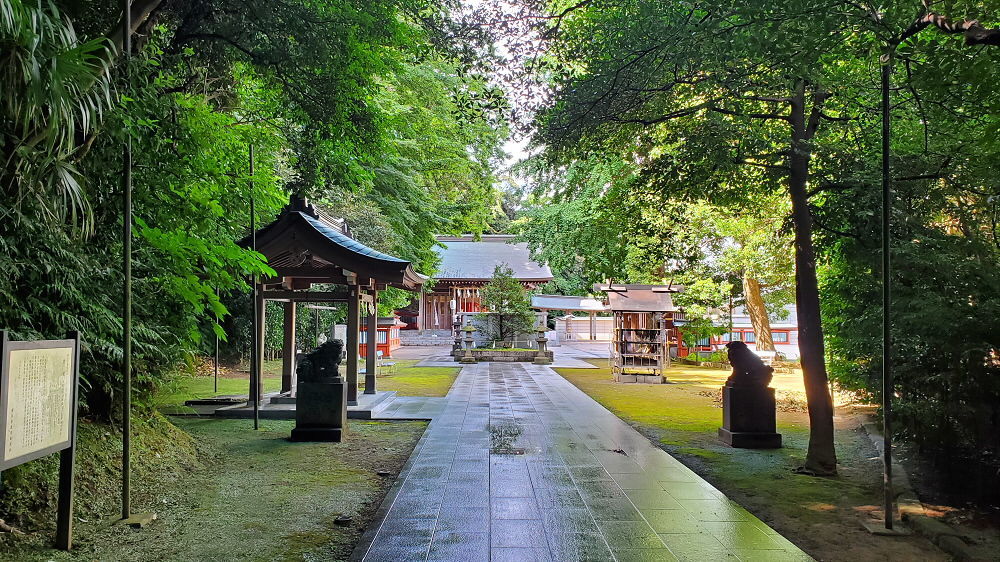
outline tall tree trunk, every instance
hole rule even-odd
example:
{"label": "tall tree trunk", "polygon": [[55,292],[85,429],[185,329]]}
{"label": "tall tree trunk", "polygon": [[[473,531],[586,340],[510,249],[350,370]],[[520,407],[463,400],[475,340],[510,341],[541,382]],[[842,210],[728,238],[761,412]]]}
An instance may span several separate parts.
{"label": "tall tree trunk", "polygon": [[[833,405],[826,369],[815,254],[812,239],[812,222],[808,202],[807,185],[811,152],[809,141],[816,128],[806,118],[806,87],[801,83],[790,103],[790,119],[792,131],[789,182],[794,227],[796,296],[799,344],[810,423],[810,437],[804,470],[819,475],[834,475],[837,471],[837,461],[834,442]],[[817,108],[812,110],[818,120]]]}
{"label": "tall tree trunk", "polygon": [[745,272],[742,277],[746,309],[750,318],[755,335],[757,349],[763,351],[775,351],[769,319],[764,301],[761,293],[759,280]]}

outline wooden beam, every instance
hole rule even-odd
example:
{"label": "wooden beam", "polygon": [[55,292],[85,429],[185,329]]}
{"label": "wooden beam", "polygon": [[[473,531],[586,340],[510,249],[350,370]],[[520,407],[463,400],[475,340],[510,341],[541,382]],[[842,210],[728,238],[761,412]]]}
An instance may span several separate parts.
{"label": "wooden beam", "polygon": [[[366,353],[365,394],[376,394],[376,374],[378,335],[377,326],[378,315],[377,309],[373,303],[369,308],[370,313],[367,318],[366,337]],[[376,291],[372,291],[369,296],[377,302],[377,295]]]}
{"label": "wooden beam", "polygon": [[427,297],[427,293],[421,292],[418,295],[418,312],[417,327],[418,331],[426,330],[425,323],[425,298]]}
{"label": "wooden beam", "polygon": [[347,302],[349,298],[349,291],[315,291],[268,290],[264,290],[260,293],[265,300],[276,300],[298,302]]}
{"label": "wooden beam", "polygon": [[361,294],[358,285],[348,286],[351,293],[348,301],[346,345],[345,350],[347,357],[347,399],[348,405],[357,405],[358,395],[359,331]]}
{"label": "wooden beam", "polygon": [[281,390],[282,393],[287,392],[291,392],[294,387],[296,352],[296,303],[293,301],[287,301],[283,303],[284,313],[284,327]]}

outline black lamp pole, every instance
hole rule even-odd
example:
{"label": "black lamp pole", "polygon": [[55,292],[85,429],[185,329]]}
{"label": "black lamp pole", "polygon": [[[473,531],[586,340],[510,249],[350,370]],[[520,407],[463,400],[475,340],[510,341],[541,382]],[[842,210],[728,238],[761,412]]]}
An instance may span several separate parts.
{"label": "black lamp pole", "polygon": [[[251,373],[250,398],[252,402],[253,410],[254,430],[259,429],[259,402],[263,359],[259,352],[261,345],[260,313],[258,305],[258,279],[256,273],[252,277],[252,305],[253,315],[252,330]],[[256,216],[254,186],[254,147],[251,143],[249,147],[249,164],[250,178],[249,182],[251,239],[253,252],[257,250],[256,235]]]}
{"label": "black lamp pole", "polygon": [[[218,393],[218,379],[219,371],[220,339],[217,331],[215,334],[214,361],[213,365],[214,369],[214,393]],[[218,288],[216,288],[216,297],[219,298],[220,293]],[[213,328],[213,332],[215,332],[214,327]]]}
{"label": "black lamp pole", "polygon": [[882,175],[882,222],[881,227],[882,259],[882,309],[883,317],[882,332],[883,344],[882,357],[883,371],[882,376],[883,436],[884,494],[885,528],[889,530],[893,529],[893,502],[891,405],[893,394],[891,315],[891,251],[890,236],[892,196],[890,170],[890,141],[891,137],[890,114],[890,90],[894,45],[890,45],[881,59]]}
{"label": "black lamp pole", "polygon": [[[131,448],[130,435],[131,385],[132,309],[132,245],[132,167],[131,134],[126,127],[125,132],[126,137],[123,148],[123,174],[122,179],[123,197],[123,298],[122,377],[123,381],[122,396],[122,420],[123,442],[122,471],[122,520],[129,519],[131,515],[130,498],[130,454]],[[123,56],[125,67],[126,84],[130,80],[131,36],[131,0],[123,0]]]}

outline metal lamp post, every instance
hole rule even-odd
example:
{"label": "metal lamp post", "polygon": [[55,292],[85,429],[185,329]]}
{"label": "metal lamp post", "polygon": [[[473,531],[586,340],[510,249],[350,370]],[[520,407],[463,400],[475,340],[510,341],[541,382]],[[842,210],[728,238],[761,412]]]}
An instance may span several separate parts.
{"label": "metal lamp post", "polygon": [[882,222],[881,226],[882,258],[882,309],[883,319],[882,328],[883,348],[882,352],[883,372],[882,388],[883,420],[884,508],[885,512],[884,523],[887,530],[893,530],[893,492],[892,469],[891,407],[893,387],[892,360],[891,311],[891,251],[890,236],[892,196],[890,170],[890,142],[891,138],[890,107],[890,91],[894,44],[890,46],[881,58],[881,107],[882,129]]}
{"label": "metal lamp post", "polygon": [[[123,276],[122,345],[122,465],[121,523],[141,528],[156,518],[154,513],[133,514],[131,510],[130,493],[131,429],[132,325],[132,154],[131,133],[126,128],[123,149],[122,199],[123,209],[122,254]],[[132,45],[131,36],[131,0],[123,0],[122,5],[123,59],[125,67],[126,84],[130,81],[130,66]]]}
{"label": "metal lamp post", "polygon": [[[130,459],[131,447],[130,432],[131,388],[131,328],[132,316],[131,312],[132,282],[131,242],[132,238],[132,175],[131,133],[126,130],[126,137],[123,148],[123,294],[122,351],[123,355],[122,368],[122,421],[123,443],[122,470],[122,521],[127,520],[131,517],[130,496]],[[125,66],[126,82],[130,79],[131,38],[131,0],[123,0],[123,57]]]}
{"label": "metal lamp post", "polygon": [[[250,385],[248,399],[252,401],[253,415],[253,425],[255,430],[259,430],[259,419],[261,376],[263,357],[261,357],[261,341],[262,337],[260,327],[263,320],[261,316],[261,308],[258,304],[258,278],[255,272],[252,277],[251,305],[252,309],[252,338]],[[251,143],[249,147],[249,168],[250,178],[248,183],[250,204],[250,224],[252,249],[255,253],[257,249],[256,236],[256,209],[254,191],[254,147]]]}

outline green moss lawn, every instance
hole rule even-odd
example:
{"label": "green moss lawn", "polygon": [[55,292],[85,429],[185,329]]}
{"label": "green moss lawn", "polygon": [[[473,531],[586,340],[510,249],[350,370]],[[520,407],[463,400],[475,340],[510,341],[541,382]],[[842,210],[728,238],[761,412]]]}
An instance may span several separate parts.
{"label": "green moss lawn", "polygon": [[[153,399],[153,405],[165,414],[193,414],[194,410],[183,405],[188,400],[230,395],[247,396],[249,373],[228,367],[221,369],[216,393],[212,371],[203,367],[196,373],[180,373],[161,385]],[[383,369],[378,378],[379,390],[395,391],[401,396],[417,396],[440,397],[445,396],[460,371],[459,367],[414,367],[418,360],[396,360],[395,370]],[[264,362],[264,385],[266,393],[280,390],[281,360]],[[359,382],[364,388],[363,376]]]}
{"label": "green moss lawn", "polygon": [[562,376],[674,455],[745,507],[770,524],[812,555],[825,559],[869,559],[887,556],[905,559],[928,547],[930,552],[918,556],[933,559],[935,549],[920,538],[892,540],[872,537],[862,530],[858,521],[865,513],[874,510],[881,500],[881,466],[865,436],[858,432],[859,418],[841,407],[837,417],[837,448],[841,463],[839,476],[835,478],[816,478],[793,473],[793,469],[802,463],[808,442],[808,419],[799,399],[802,382],[799,374],[775,376],[774,384],[779,394],[778,431],[783,434],[784,447],[776,450],[734,449],[723,444],[716,433],[722,422],[720,389],[730,372],[695,366],[675,365],[664,374],[674,384],[654,385],[621,384],[614,382],[606,361],[592,360],[598,369],[556,369]]}
{"label": "green moss lawn", "polygon": [[384,369],[379,375],[377,380],[378,390],[395,391],[401,396],[417,396],[442,397],[447,394],[460,370],[458,367],[414,367],[418,360],[414,359],[407,359],[403,360],[396,360],[395,371]]}
{"label": "green moss lawn", "polygon": [[[293,443],[286,440],[295,422],[261,420],[261,431],[254,431],[247,420],[174,418],[187,443],[197,442],[201,461],[178,466],[151,450],[145,451],[142,463],[159,463],[159,472],[141,472],[134,481],[134,510],[155,512],[159,519],[140,532],[110,522],[115,518],[117,494],[114,489],[100,491],[110,500],[99,502],[100,512],[78,511],[76,550],[71,555],[50,550],[51,529],[26,527],[27,536],[0,544],[3,560],[345,560],[426,426],[424,422],[351,422],[343,443]],[[87,486],[78,489],[78,502],[93,503]],[[352,518],[348,525],[338,525],[333,521],[342,513]],[[393,476],[377,476],[383,469]],[[105,478],[117,481],[117,472]]]}
{"label": "green moss lawn", "polygon": [[[215,379],[211,361],[207,359],[202,362],[199,368],[192,372],[179,371],[170,378],[160,384],[153,397],[153,406],[164,414],[193,414],[194,410],[183,405],[188,400],[209,398],[219,396],[247,396],[249,385],[249,371],[246,365],[236,366],[222,365],[220,369],[218,380],[218,391],[215,390]],[[280,390],[282,361],[278,359],[265,361],[263,367],[265,392],[274,392]]]}

